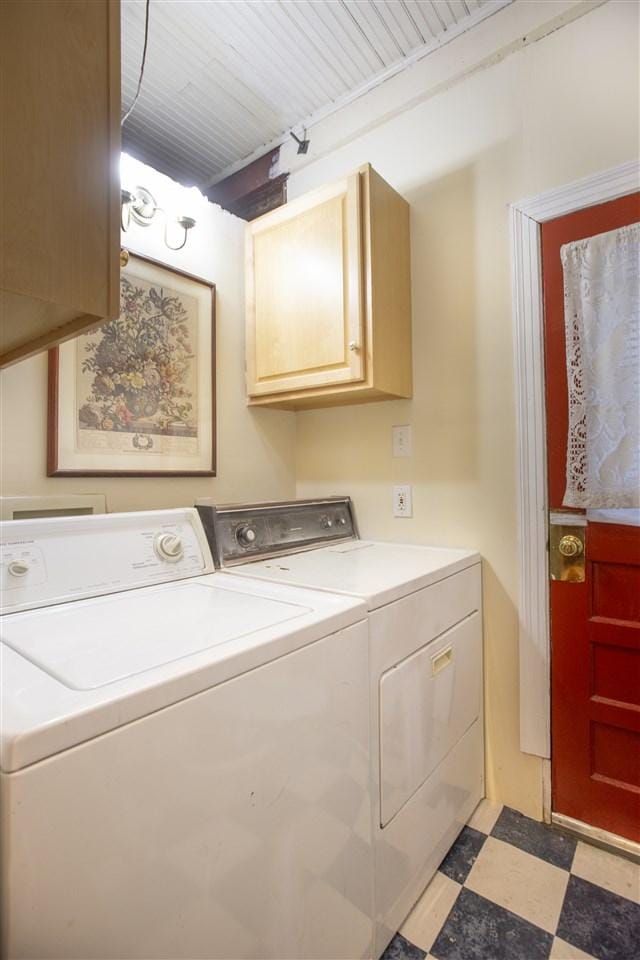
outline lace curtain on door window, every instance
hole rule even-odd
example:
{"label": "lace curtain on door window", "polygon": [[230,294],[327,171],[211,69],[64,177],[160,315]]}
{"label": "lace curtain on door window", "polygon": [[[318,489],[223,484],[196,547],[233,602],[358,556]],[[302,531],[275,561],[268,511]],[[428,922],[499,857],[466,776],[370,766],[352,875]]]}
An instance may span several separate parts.
{"label": "lace curtain on door window", "polygon": [[639,223],[562,246],[561,252],[564,274],[566,352],[569,401],[569,424],[564,505],[575,507],[640,507],[640,227]]}

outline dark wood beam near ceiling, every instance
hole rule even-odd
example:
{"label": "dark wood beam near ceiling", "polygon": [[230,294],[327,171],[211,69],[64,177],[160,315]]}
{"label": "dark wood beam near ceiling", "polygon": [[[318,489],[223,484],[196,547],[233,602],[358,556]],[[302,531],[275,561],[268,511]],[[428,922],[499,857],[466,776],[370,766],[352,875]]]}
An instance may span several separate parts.
{"label": "dark wood beam near ceiling", "polygon": [[243,219],[249,221],[280,206],[286,202],[286,184],[289,174],[272,175],[277,168],[280,148],[276,148],[208,189],[206,193],[210,200]]}

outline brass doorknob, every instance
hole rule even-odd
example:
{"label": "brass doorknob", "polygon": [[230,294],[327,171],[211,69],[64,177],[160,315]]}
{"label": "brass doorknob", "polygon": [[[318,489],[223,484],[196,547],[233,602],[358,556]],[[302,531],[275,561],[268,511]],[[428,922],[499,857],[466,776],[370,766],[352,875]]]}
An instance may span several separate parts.
{"label": "brass doorknob", "polygon": [[565,557],[570,558],[580,556],[584,549],[583,544],[579,537],[569,534],[562,536],[558,544],[558,551]]}

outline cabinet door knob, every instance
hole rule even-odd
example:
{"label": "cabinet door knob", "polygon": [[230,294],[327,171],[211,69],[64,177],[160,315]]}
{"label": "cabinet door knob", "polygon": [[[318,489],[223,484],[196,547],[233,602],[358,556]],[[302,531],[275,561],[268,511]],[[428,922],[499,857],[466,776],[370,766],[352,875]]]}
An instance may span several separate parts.
{"label": "cabinet door knob", "polygon": [[351,352],[355,352],[359,351],[360,347],[360,346],[355,340],[351,340],[348,345]]}

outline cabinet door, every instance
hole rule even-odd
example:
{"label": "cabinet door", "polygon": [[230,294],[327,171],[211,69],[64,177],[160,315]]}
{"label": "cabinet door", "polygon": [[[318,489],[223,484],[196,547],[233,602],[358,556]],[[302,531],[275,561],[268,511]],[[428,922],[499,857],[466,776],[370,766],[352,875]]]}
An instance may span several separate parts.
{"label": "cabinet door", "polygon": [[363,276],[361,190],[360,175],[356,173],[341,181],[299,199],[251,223],[247,229],[247,386],[250,396],[360,381],[365,377],[365,346],[363,342]]}
{"label": "cabinet door", "polygon": [[0,2],[0,115],[3,121],[0,142],[0,366],[47,347],[119,313],[120,6],[116,0],[30,0],[26,2]]}

